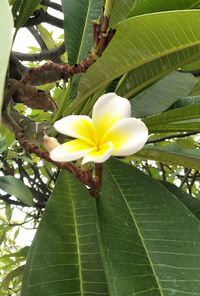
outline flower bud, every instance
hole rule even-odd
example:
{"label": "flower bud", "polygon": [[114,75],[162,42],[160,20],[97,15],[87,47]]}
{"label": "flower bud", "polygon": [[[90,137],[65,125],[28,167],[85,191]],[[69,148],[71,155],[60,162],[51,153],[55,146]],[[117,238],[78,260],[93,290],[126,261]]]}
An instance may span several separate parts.
{"label": "flower bud", "polygon": [[49,135],[44,135],[43,140],[44,147],[45,147],[48,152],[49,152],[60,145],[56,138],[52,137],[47,136]]}

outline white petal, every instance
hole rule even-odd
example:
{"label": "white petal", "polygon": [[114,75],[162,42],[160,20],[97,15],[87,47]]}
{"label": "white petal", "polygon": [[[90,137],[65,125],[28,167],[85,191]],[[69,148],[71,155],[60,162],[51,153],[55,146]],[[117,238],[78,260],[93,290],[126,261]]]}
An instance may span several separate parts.
{"label": "white petal", "polygon": [[113,146],[111,142],[109,142],[102,145],[100,145],[98,150],[95,148],[93,148],[89,153],[88,151],[87,155],[83,158],[82,163],[83,164],[90,162],[101,163],[105,162],[111,155],[112,154]]}
{"label": "white petal", "polygon": [[114,93],[109,93],[100,97],[94,105],[93,110],[92,117],[95,127],[97,137],[99,138],[114,124],[119,120],[123,118],[127,118],[131,116],[131,105],[129,101],[125,98],[123,98],[119,96]]}
{"label": "white petal", "polygon": [[67,135],[71,137],[81,139],[87,142],[92,145],[94,138],[94,132],[93,123],[91,118],[85,115],[70,115],[59,120],[54,123],[54,128],[59,132],[65,135]]}
{"label": "white petal", "polygon": [[50,151],[50,156],[52,160],[60,162],[64,162],[73,161],[81,158],[85,156],[92,148],[91,146],[81,140],[77,139],[70,141],[63,144]]}
{"label": "white petal", "polygon": [[98,120],[106,114],[109,114],[109,117],[114,117],[118,116],[118,119],[127,118],[131,116],[131,105],[128,99],[121,97],[114,93],[108,93],[106,94],[105,94],[100,97],[99,98],[94,105],[93,109],[92,118],[94,120]]}
{"label": "white petal", "polygon": [[133,154],[140,150],[144,145],[146,142],[148,138],[148,130],[146,126],[140,119],[132,118],[126,118],[128,119],[123,119],[119,121],[110,129],[102,140],[105,144],[107,141],[111,141],[114,147],[113,150],[112,155],[117,156],[125,156]]}

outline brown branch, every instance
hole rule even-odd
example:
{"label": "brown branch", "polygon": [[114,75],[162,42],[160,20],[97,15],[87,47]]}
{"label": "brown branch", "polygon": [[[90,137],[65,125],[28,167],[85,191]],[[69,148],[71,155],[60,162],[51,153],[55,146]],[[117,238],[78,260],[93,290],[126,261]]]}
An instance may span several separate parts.
{"label": "brown branch", "polygon": [[181,182],[180,187],[181,189],[185,183],[188,183],[188,178],[192,170],[187,168],[185,168],[185,175]]}
{"label": "brown branch", "polygon": [[153,140],[149,140],[146,144],[149,144],[161,142],[166,140],[171,139],[182,138],[187,137],[189,136],[198,134],[200,132],[187,132],[189,133],[180,134],[176,134],[168,136],[161,137]]}
{"label": "brown branch", "polygon": [[19,60],[24,61],[36,61],[49,60],[53,60],[56,58],[54,57],[59,57],[66,52],[65,48],[64,41],[61,45],[55,48],[47,50],[42,51],[44,52],[36,53],[32,54],[26,53],[17,52],[13,51],[12,54],[18,58]]}
{"label": "brown branch", "polygon": [[80,182],[91,187],[93,186],[93,182],[91,176],[91,172],[89,171],[83,171],[79,168],[76,167],[73,163],[69,162],[59,162],[53,161],[50,157],[48,152],[40,150],[39,147],[33,144],[26,139],[22,131],[17,131],[15,135],[21,146],[25,148],[24,149],[30,153],[34,153],[35,154],[39,157],[46,160],[56,166],[60,169],[66,169],[73,174],[78,178]]}
{"label": "brown branch", "polygon": [[[65,78],[66,80],[70,77],[76,74],[85,72],[94,62],[93,56],[89,56],[86,60],[81,61],[78,65],[76,63],[73,67],[68,64],[48,63],[47,63],[41,66],[31,69],[28,74],[24,77],[22,81],[25,83],[29,83],[32,84],[32,81],[37,80],[40,75],[44,73],[52,72],[55,76],[55,80],[53,81],[56,81],[62,78]],[[36,85],[35,82],[34,85]]]}
{"label": "brown branch", "polygon": [[198,176],[199,176],[199,171],[196,170],[193,175],[189,185],[188,186],[188,190],[191,195],[192,193],[192,187],[196,181]]}
{"label": "brown branch", "polygon": [[[2,200],[6,203],[11,205],[15,205],[23,207],[33,207],[31,206],[30,206],[20,201],[17,201],[10,199],[11,195],[7,194],[5,195],[0,195],[0,200]],[[35,207],[39,209],[41,209],[45,207],[45,204],[37,203],[35,203],[34,206]]]}

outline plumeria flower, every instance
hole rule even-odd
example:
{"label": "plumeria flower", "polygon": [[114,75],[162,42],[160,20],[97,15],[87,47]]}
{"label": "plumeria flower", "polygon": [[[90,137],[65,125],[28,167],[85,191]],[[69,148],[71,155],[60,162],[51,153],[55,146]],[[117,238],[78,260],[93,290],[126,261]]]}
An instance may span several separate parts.
{"label": "plumeria flower", "polygon": [[119,96],[114,93],[108,93],[99,98],[94,105],[92,114],[92,118],[85,115],[71,115],[63,118],[55,122],[54,127],[57,131],[65,135],[72,137],[73,139],[63,144],[57,146],[52,150],[50,152],[50,156],[53,161],[64,162],[73,161],[78,159],[82,159],[82,164],[85,164],[89,162],[101,163],[106,161],[111,156],[127,156],[135,153],[143,147],[148,137],[148,131],[146,125],[139,119],[131,117],[131,105],[128,100]]}

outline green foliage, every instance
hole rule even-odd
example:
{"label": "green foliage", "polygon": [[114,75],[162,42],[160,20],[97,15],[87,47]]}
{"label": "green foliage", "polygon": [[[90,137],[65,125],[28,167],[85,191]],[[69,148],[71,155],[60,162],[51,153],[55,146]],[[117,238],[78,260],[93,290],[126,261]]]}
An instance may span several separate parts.
{"label": "green foliage", "polygon": [[20,1],[20,6],[19,4],[19,0],[17,3],[18,14],[16,14],[16,20],[15,24],[17,30],[18,29],[25,24],[28,19],[33,13],[39,4],[40,4],[41,0],[36,0],[32,1],[28,0],[22,0],[24,1]]}
{"label": "green foliage", "polygon": [[174,185],[170,183],[166,182],[162,182],[163,187],[164,186],[174,195],[192,212],[194,216],[196,216],[199,221],[200,217],[200,203],[199,199],[194,198],[192,197],[188,194],[184,192]]}
{"label": "green foliage", "polygon": [[92,41],[91,37],[92,29],[91,23],[101,15],[102,11],[102,5],[101,1],[97,0],[85,0],[87,1],[72,0],[68,1],[62,0],[62,3],[65,20],[64,19],[65,35],[65,41],[66,47],[68,54],[68,59],[70,64],[74,64],[80,62],[80,60],[87,57],[88,53],[92,46]]}
{"label": "green foliage", "polygon": [[174,1],[168,0],[164,1],[160,0],[153,0],[148,2],[145,0],[138,0],[133,7],[129,15],[129,17],[140,15],[144,14],[157,12],[164,11],[174,10],[189,9],[198,7],[198,6],[200,3],[200,1],[198,0],[185,0],[176,2]]}
{"label": "green foliage", "polygon": [[187,73],[181,73],[175,72],[170,74],[164,78],[136,96],[131,100],[132,109],[132,113],[134,117],[139,117],[139,118],[147,116],[165,111],[175,102],[176,102],[178,98],[186,96],[189,94],[197,83],[197,79],[192,76],[191,74]]}
{"label": "green foliage", "polygon": [[128,157],[127,160],[131,161],[130,160],[135,158],[144,159],[149,159],[176,165],[181,165],[188,168],[199,170],[200,166],[200,156],[199,149],[195,148],[196,149],[185,149],[175,144],[169,144],[163,147],[150,147],[144,148],[132,157]]}
{"label": "green foliage", "polygon": [[199,292],[199,285],[193,285],[193,280],[198,278],[195,269],[198,260],[199,248],[199,239],[197,234],[199,226],[199,220],[172,194],[157,182],[130,166],[124,165],[118,161],[113,160],[108,163],[104,177],[104,185],[101,193],[101,197],[97,202],[97,206],[104,259],[106,263],[107,278],[110,284],[111,295],[122,295],[140,292],[146,295],[171,295],[178,290],[180,294],[195,292]]}
{"label": "green foliage", "polygon": [[98,245],[94,201],[91,199],[83,185],[78,183],[75,177],[63,171],[59,177],[55,188],[47,206],[33,243],[29,252],[22,289],[21,296],[44,295],[60,294],[95,295],[108,295],[105,278]]}
{"label": "green foliage", "polygon": [[[123,88],[123,96],[129,97],[160,78],[179,66],[192,60],[199,57],[200,34],[197,25],[199,11],[179,11],[145,15],[129,19],[118,24],[116,33],[112,41],[101,58],[97,60],[95,64],[88,70],[86,74],[82,76],[79,86],[78,96],[74,104],[75,106],[86,101],[88,97],[98,90],[106,86],[114,79],[131,70],[135,71],[125,77],[120,83],[120,87],[117,87],[117,93],[122,96],[121,88]],[[173,30],[173,34],[169,34],[169,30]],[[68,114],[71,110],[63,113]]]}
{"label": "green foliage", "polygon": [[138,0],[116,0],[118,1],[114,1],[114,5],[112,10],[110,24],[111,27],[115,27],[117,23],[123,20],[127,17],[131,10],[134,6],[137,1]]}
{"label": "green foliage", "polygon": [[158,121],[160,124],[167,123],[180,122],[180,121],[184,122],[185,121],[192,121],[197,118],[199,118],[200,112],[200,105],[198,102],[197,104],[193,104],[178,108],[165,112],[162,115],[160,114],[150,117],[146,118],[145,121],[146,123],[150,125],[154,125],[158,124]]}
{"label": "green foliage", "polygon": [[22,181],[12,176],[1,176],[0,179],[0,189],[8,193],[8,194],[16,196],[19,199],[24,203],[30,206],[33,205],[33,198],[31,193],[27,186],[24,185]]}
{"label": "green foliage", "polygon": [[[48,205],[29,253],[23,284],[22,295],[51,295],[52,291],[62,293],[73,293],[79,295],[106,294],[106,282],[109,289],[109,295],[121,295],[135,293],[142,293],[148,295],[168,295],[177,289],[177,281],[179,293],[189,293],[192,288],[195,293],[199,291],[199,285],[193,286],[192,278],[198,279],[196,272],[196,267],[199,261],[199,238],[196,234],[199,228],[199,220],[192,214],[193,210],[184,206],[182,199],[178,200],[175,196],[156,181],[130,166],[115,160],[110,160],[106,166],[103,181],[103,186],[100,196],[96,201],[96,212],[94,208],[94,202],[88,195],[84,187],[72,176],[63,172],[58,181]],[[101,257],[99,253],[97,241],[97,232],[99,236]],[[104,261],[105,281],[103,272],[100,257]],[[97,223],[94,216],[97,215]]]}
{"label": "green foliage", "polygon": [[[200,216],[200,166],[199,141],[200,95],[200,21],[199,0],[183,0],[179,1],[165,0],[109,0],[62,0],[60,5],[50,1],[0,0],[1,47],[0,52],[1,71],[0,76],[0,106],[3,101],[4,84],[6,78],[5,107],[0,128],[0,296],[59,296],[64,295],[91,296],[97,295],[122,296],[140,295],[149,296],[183,296],[200,295],[200,276],[198,272],[200,260],[199,220]],[[43,143],[44,134],[56,137],[61,144],[67,139],[56,133],[53,127],[54,122],[65,115],[80,114],[90,115],[94,104],[99,97],[108,92],[114,92],[130,100],[132,107],[132,116],[142,118],[149,130],[149,140],[143,148],[135,154],[118,160],[112,159],[103,164],[103,173],[101,181],[101,165],[89,164],[83,167],[79,161],[66,164],[59,164],[51,161]],[[13,50],[9,63],[13,24],[11,10],[15,22],[16,32],[24,26],[30,30],[41,48],[33,47],[29,54],[17,53]],[[56,12],[62,10],[64,17],[64,28],[58,40],[54,40],[54,35],[45,22],[62,27],[62,20]],[[27,240],[21,246],[21,235],[26,239],[27,230],[32,229],[34,234],[38,228],[32,244]],[[48,99],[55,102],[55,108],[48,108]],[[103,15],[110,16],[110,20],[104,19]],[[34,28],[26,27],[28,21]]]}

